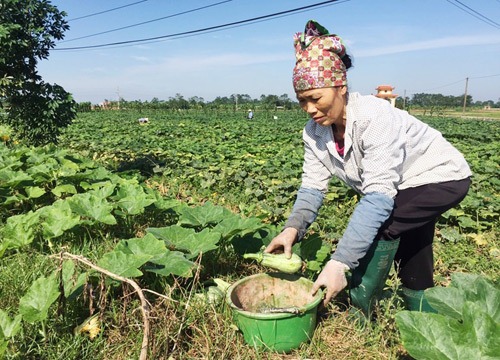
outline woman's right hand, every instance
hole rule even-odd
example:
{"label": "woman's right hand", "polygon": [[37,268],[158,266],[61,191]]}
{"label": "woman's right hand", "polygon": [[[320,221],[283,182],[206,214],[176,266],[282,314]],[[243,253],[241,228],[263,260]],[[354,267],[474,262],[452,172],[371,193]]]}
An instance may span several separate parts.
{"label": "woman's right hand", "polygon": [[294,228],[289,227],[284,229],[281,233],[274,238],[264,251],[266,253],[272,253],[278,250],[282,250],[285,254],[287,258],[291,258],[292,254],[292,245],[297,241],[298,230]]}

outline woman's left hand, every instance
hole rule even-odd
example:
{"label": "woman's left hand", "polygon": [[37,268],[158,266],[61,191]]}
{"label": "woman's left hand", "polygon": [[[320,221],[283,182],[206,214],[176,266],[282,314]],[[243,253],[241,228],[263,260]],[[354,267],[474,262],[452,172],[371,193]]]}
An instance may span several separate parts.
{"label": "woman's left hand", "polygon": [[313,285],[312,290],[311,289],[313,297],[321,287],[326,287],[326,292],[325,297],[323,303],[326,306],[330,301],[334,297],[347,286],[347,280],[345,274],[345,272],[349,270],[348,266],[338,261],[334,260],[329,260]]}

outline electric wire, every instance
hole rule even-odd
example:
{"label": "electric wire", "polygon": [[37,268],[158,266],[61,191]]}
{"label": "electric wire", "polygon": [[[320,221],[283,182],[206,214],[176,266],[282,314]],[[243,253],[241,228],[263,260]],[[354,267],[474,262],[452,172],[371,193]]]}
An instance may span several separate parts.
{"label": "electric wire", "polygon": [[[252,25],[263,22],[269,21],[280,18],[291,16],[296,14],[306,12],[310,9],[306,9],[292,13],[280,15],[272,18],[257,20],[253,22],[230,26],[226,28],[220,29],[209,30],[202,33],[203,35],[215,32],[236,28]],[[194,34],[181,35],[169,38],[146,41],[141,43],[141,45],[145,45],[162,42],[186,38],[193,37],[201,34],[196,33],[192,33]],[[126,44],[124,45],[118,45],[106,47],[109,49],[114,49],[127,47],[136,45]],[[351,0],[337,0],[336,4],[344,3]],[[330,6],[335,4],[325,4],[327,5],[318,6],[317,9]],[[74,51],[84,51],[88,49],[75,49]]]}
{"label": "electric wire", "polygon": [[54,51],[80,50],[87,49],[93,49],[113,46],[116,45],[131,45],[153,40],[165,39],[187,35],[203,33],[213,30],[226,28],[237,25],[248,23],[279,16],[281,15],[299,12],[305,9],[309,9],[337,2],[340,0],[330,0],[297,8],[252,18],[214,26],[194,30],[171,34],[147,38],[133,40],[129,40],[110,43],[75,47],[57,48],[51,49]]}
{"label": "electric wire", "polygon": [[[500,24],[499,24],[469,7],[461,2],[457,0],[445,0],[449,3],[453,5],[472,16],[489,25],[494,27],[498,29],[500,29]],[[463,7],[460,6],[455,3],[461,4]]]}
{"label": "electric wire", "polygon": [[[455,85],[459,83],[462,83],[467,80],[464,78],[457,81],[443,85],[419,91],[410,91],[409,94],[425,93],[425,92],[433,90],[439,89],[450,86]],[[500,74],[492,74],[492,75],[470,77],[467,78],[470,80],[475,79],[479,79],[495,77],[500,76]]]}
{"label": "electric wire", "polygon": [[482,76],[476,77],[469,77],[469,79],[477,79],[486,78],[500,76],[500,74],[495,74],[493,75]]}
{"label": "electric wire", "polygon": [[98,12],[93,13],[86,15],[70,19],[68,19],[68,23],[70,21],[74,21],[90,17],[106,13],[110,12],[124,8],[131,6],[148,1],[149,0],[142,0],[133,3],[121,6],[106,10]]}
{"label": "electric wire", "polygon": [[500,24],[494,21],[480,13],[476,11],[470,7],[458,0],[453,0],[456,2],[460,4],[466,8],[470,10],[482,18],[489,22],[490,22],[498,27],[500,27]]}
{"label": "electric wire", "polygon": [[201,10],[219,5],[225,3],[233,1],[231,0],[225,0],[210,5],[204,6],[189,10],[162,17],[142,22],[130,25],[101,32],[84,36],[79,37],[61,41],[59,43],[69,42],[82,39],[96,36],[121,30],[130,28],[143,25],[170,18],[194,12]]}

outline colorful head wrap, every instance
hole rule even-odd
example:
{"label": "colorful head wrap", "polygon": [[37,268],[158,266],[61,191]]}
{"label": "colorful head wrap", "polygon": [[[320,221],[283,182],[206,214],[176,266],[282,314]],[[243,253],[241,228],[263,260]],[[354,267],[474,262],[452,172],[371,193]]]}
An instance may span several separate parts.
{"label": "colorful head wrap", "polygon": [[304,33],[296,33],[294,37],[294,43],[296,58],[296,64],[293,71],[293,84],[295,91],[299,91],[320,88],[342,86],[347,84],[346,73],[347,70],[341,58],[346,55],[346,48],[341,38],[334,34],[329,34],[328,30],[313,20],[311,20],[306,24]]}

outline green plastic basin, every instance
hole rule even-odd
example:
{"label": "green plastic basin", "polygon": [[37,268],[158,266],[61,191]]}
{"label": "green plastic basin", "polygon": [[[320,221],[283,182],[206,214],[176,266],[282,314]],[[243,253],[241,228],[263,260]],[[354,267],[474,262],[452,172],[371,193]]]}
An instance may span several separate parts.
{"label": "green plastic basin", "polygon": [[314,297],[310,294],[313,282],[301,276],[281,273],[263,273],[244,278],[231,285],[227,292],[226,299],[232,310],[234,320],[244,337],[245,342],[253,347],[280,352],[289,352],[312,338],[316,326],[317,316],[317,308],[323,297],[322,292],[318,291]]}

